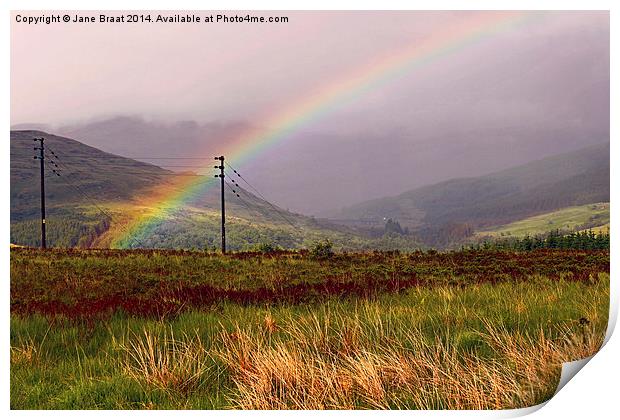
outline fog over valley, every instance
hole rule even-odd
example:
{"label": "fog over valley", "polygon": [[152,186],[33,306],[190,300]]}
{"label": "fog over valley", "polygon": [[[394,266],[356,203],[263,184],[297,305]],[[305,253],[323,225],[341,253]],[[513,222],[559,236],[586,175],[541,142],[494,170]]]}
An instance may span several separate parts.
{"label": "fog over valley", "polygon": [[[104,31],[93,25],[75,37],[76,26],[38,26],[29,30],[13,25],[11,119],[13,129],[39,129],[78,140],[107,152],[137,158],[169,169],[211,173],[212,157],[247,132],[277,129],[273,124],[317,93],[354,78],[357,70],[374,66],[410,45],[421,45],[472,18],[472,12],[334,12],[288,13],[291,21],[285,24],[222,26],[110,26]],[[320,215],[369,199],[387,196],[456,177],[478,176],[538,159],[609,141],[609,21],[606,12],[552,12],[515,28],[503,30],[363,88],[353,96],[327,103],[314,115],[288,131],[270,145],[252,152],[250,157],[232,161],[272,201],[292,211]],[[205,157],[180,162],[169,157]]]}

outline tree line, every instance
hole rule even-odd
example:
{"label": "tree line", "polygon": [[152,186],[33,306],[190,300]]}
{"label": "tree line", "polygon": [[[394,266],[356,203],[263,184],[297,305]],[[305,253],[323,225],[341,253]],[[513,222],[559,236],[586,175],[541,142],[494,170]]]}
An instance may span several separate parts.
{"label": "tree line", "polygon": [[527,251],[539,249],[566,249],[589,250],[600,250],[609,249],[610,243],[610,234],[604,232],[596,233],[591,230],[566,234],[561,233],[559,230],[553,230],[544,235],[530,236],[528,235],[522,238],[513,238],[499,239],[492,241],[487,240],[481,243],[468,246],[467,248],[478,250],[482,249]]}

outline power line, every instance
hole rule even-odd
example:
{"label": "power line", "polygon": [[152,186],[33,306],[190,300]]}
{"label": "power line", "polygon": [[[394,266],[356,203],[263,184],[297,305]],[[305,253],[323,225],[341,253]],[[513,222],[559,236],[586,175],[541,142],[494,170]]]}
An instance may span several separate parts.
{"label": "power line", "polygon": [[[173,172],[169,173],[154,172],[122,171],[122,174],[143,175],[156,175],[162,177],[209,177],[203,174],[187,173],[177,173]],[[108,169],[101,169],[107,173]]]}
{"label": "power line", "polygon": [[[84,190],[74,183],[68,178],[66,176],[62,176],[63,180],[90,203],[102,214],[107,217],[111,220],[115,222],[120,224],[116,218],[101,208]],[[58,163],[60,163],[64,170],[71,171],[72,168],[69,168],[54,152],[54,157],[56,158]],[[53,169],[49,169],[48,172],[60,177],[62,173]],[[132,238],[136,241],[145,249],[147,247],[137,238]],[[184,191],[183,189],[175,188],[170,186],[168,187],[180,192]],[[160,206],[152,206],[159,210],[167,208]],[[206,180],[209,178],[205,178],[205,182]]]}
{"label": "power line", "polygon": [[[101,169],[103,171],[107,172],[106,166],[111,167],[125,167],[137,169],[140,165],[130,165],[124,162],[118,164],[111,162],[101,162],[101,159],[118,159],[122,160],[133,159],[161,159],[206,160],[201,157],[159,157],[127,158],[118,156],[108,156],[96,157],[85,155],[81,155],[83,158],[97,161],[96,166],[92,167],[91,170]],[[266,199],[264,195],[234,168],[226,162],[221,163],[227,166],[246,184],[268,205],[275,211],[275,214],[296,230],[301,232],[304,227],[298,226],[282,213],[283,211]],[[191,177],[204,177],[206,182],[210,179],[206,175],[187,173],[179,173],[162,170],[162,172],[133,171],[123,171],[122,174],[151,175],[156,175],[162,177],[178,176]],[[89,202],[102,214],[112,220],[116,221],[114,217],[101,208],[90,196],[68,178],[63,175],[63,179],[75,190]],[[85,174],[74,167],[69,167],[52,149],[48,147],[50,152],[68,173]],[[229,182],[224,181],[222,176],[222,181],[230,188],[239,200],[241,204],[247,208],[250,212],[257,212],[256,207],[249,204],[240,196]],[[253,196],[249,192],[240,187],[233,177],[230,177],[231,181],[240,190],[249,196]],[[189,168],[204,167],[204,165],[168,165],[171,167],[187,167]],[[11,169],[37,169],[34,167],[18,167],[12,166]],[[179,191],[184,191],[184,189],[180,189],[170,185],[169,188]],[[136,241],[143,247],[145,247],[138,238],[132,238]],[[62,174],[52,168],[52,172],[58,176]],[[75,157],[80,155],[72,154],[62,155]],[[152,164],[144,163],[144,166],[157,166]],[[50,160],[55,167],[58,168],[55,162]],[[101,165],[104,168],[96,168]],[[224,174],[223,166],[222,169],[222,175]],[[162,207],[154,206],[159,209]]]}
{"label": "power line", "polygon": [[[208,175],[192,173],[174,172],[162,172],[140,171],[122,171],[122,174],[141,175],[151,175],[165,178],[170,177],[208,177]],[[11,169],[38,169],[35,167],[29,167],[13,165],[9,165]],[[100,171],[107,172],[110,170],[107,168],[99,168],[95,167],[90,169],[93,171]],[[74,167],[66,170],[73,172],[84,173]]]}
{"label": "power line", "polygon": [[[100,159],[102,158],[91,157],[86,158],[97,161],[97,165],[102,166],[125,167],[133,168],[146,167],[153,167],[160,168],[164,170],[166,169],[160,167],[160,166],[146,162],[138,161],[137,163],[133,164],[126,162],[119,163],[109,162],[101,162]],[[185,168],[205,168],[206,164],[198,164],[194,165],[165,165],[166,167]],[[21,157],[25,158],[29,156],[23,155],[11,155],[17,157]],[[122,158],[126,161],[127,159]],[[81,161],[77,163],[82,163]]]}
{"label": "power line", "polygon": [[[76,158],[76,160],[94,160],[98,161],[107,160],[106,164],[115,165],[121,165],[125,164],[131,166],[157,166],[156,164],[139,160],[135,160],[138,158],[133,158],[117,156],[102,156],[84,155],[66,154],[62,153],[64,158]],[[190,164],[183,164],[167,165],[170,166],[176,166],[183,167],[187,166],[196,167],[202,167],[206,165],[205,158],[201,157],[193,158],[151,158],[145,157],[140,159],[164,160],[169,159],[199,160],[202,162],[189,165]],[[31,155],[27,154],[11,152],[10,156],[27,158]],[[114,163],[114,160],[118,160],[118,163]]]}
{"label": "power line", "polygon": [[63,154],[64,157],[74,157],[97,158],[105,158],[114,159],[133,160],[145,159],[162,160],[202,160],[204,161],[209,160],[205,157],[145,157],[121,156],[112,155],[98,156],[97,157],[87,154]]}
{"label": "power line", "polygon": [[[120,164],[104,162],[97,162],[97,166],[120,167],[124,167],[137,169],[141,167],[152,167],[159,168],[159,166],[150,164],[144,163],[140,165],[133,164],[126,164],[124,163]],[[167,165],[167,167],[182,168],[195,168],[204,169],[206,165]],[[87,163],[85,162],[73,162],[76,163]],[[164,172],[166,168],[161,168]]]}
{"label": "power line", "polygon": [[[247,203],[236,191],[242,192],[241,191],[249,196],[249,193],[241,187],[229,176],[233,185],[228,182],[226,182],[228,186],[236,196],[243,205],[251,212],[260,216],[265,216],[265,214],[258,210],[257,206],[253,206]],[[237,190],[233,187],[237,187]]]}
{"label": "power line", "polygon": [[[206,164],[183,165],[179,164],[170,165],[166,164],[164,168],[151,163],[139,161],[135,165],[125,161],[136,158],[130,158],[111,156],[100,156],[96,157],[88,155],[71,155],[63,154],[63,157],[71,156],[75,157],[80,156],[85,159],[93,160],[97,162],[94,170],[101,166],[105,167],[105,166],[117,168],[126,168],[135,169],[137,172],[123,172],[129,174],[147,174],[173,176],[208,176],[203,174],[175,172],[166,168],[184,168],[196,170],[206,169]],[[170,158],[169,159],[191,159],[204,161],[206,159],[201,157],[196,158],[184,157]],[[161,169],[161,172],[154,171],[148,172],[138,170],[142,167],[148,169],[157,168]],[[100,161],[103,159],[118,159],[122,161],[118,163]],[[19,155],[12,153],[10,156],[26,158],[31,156],[29,155]],[[168,158],[146,158],[139,158],[142,159],[168,159]],[[87,162],[72,162],[75,164],[81,164]]]}
{"label": "power line", "polygon": [[274,205],[268,200],[265,197],[258,189],[251,184],[234,168],[229,164],[225,164],[231,169],[232,169],[235,174],[248,185],[251,189],[255,191],[261,199],[272,207],[276,212],[278,214],[282,217],[290,224],[294,227],[297,228],[292,222],[281,213],[279,208],[278,208]]}
{"label": "power line", "polygon": [[[155,173],[155,174],[167,176],[171,175],[186,176],[195,176],[204,178],[203,182],[207,183],[212,179],[205,175],[191,174],[177,174],[173,173],[171,174],[167,174]],[[185,192],[187,189],[176,187],[178,186],[167,184],[166,187],[167,188],[177,192]],[[132,172],[124,171],[123,174],[131,174],[129,173],[142,174],[146,172]],[[165,207],[155,206],[155,208],[160,209],[166,209]],[[73,168],[74,172],[83,173],[77,169]],[[70,170],[72,168],[67,168],[66,164],[63,163],[65,169]],[[57,156],[53,150],[50,151],[57,157]]]}
{"label": "power line", "polygon": [[[66,182],[88,201],[102,214],[107,217],[114,222],[119,222],[113,216],[105,211],[86,193],[77,185],[73,183],[70,179],[66,177],[62,177]],[[50,149],[51,153],[64,168],[67,168],[66,164],[64,164],[58,156]],[[146,246],[136,237],[131,238],[136,241],[141,246],[146,249]],[[63,176],[57,171],[53,169],[51,170],[58,175],[56,176]]]}
{"label": "power line", "polygon": [[226,184],[232,191],[242,204],[247,208],[249,212],[254,213],[261,214],[255,209],[254,209],[240,196],[229,182],[225,181]]}
{"label": "power line", "polygon": [[[97,165],[101,166],[120,167],[136,168],[145,167],[150,167],[161,168],[160,166],[155,165],[141,162],[141,164],[128,164],[122,163],[116,164],[118,163],[103,162],[97,161]],[[166,165],[166,167],[181,168],[195,168],[204,169],[206,165]],[[81,161],[77,163],[82,163]],[[165,170],[165,168],[161,169]]]}
{"label": "power line", "polygon": [[[86,193],[78,186],[71,181],[70,178],[64,177],[62,178],[67,181],[75,189],[95,206],[99,211],[110,219],[115,220],[112,216],[99,207],[90,197],[87,193]],[[60,158],[50,149],[50,151],[57,160],[57,162],[61,164],[66,170],[70,170],[64,162],[62,162]],[[53,169],[51,170],[59,176],[61,176],[60,172]],[[58,167],[57,165],[54,166]]]}
{"label": "power line", "polygon": [[[69,172],[73,172],[79,174],[81,174],[84,178],[88,178],[88,175],[83,172],[79,170],[74,168],[70,168],[63,162],[61,160],[57,155],[54,150],[48,147],[48,148],[50,152],[64,168],[66,170]],[[116,198],[121,198],[122,196],[118,194],[117,193]],[[51,162],[55,164],[53,161]],[[54,166],[58,167],[57,165]]]}
{"label": "power line", "polygon": [[261,199],[274,209],[277,215],[278,215],[296,230],[300,231],[303,229],[300,225],[299,227],[294,224],[285,216],[280,211],[277,207],[270,202],[254,187],[240,174],[230,165],[226,163],[227,166],[232,169],[235,174],[239,177],[259,195]]}
{"label": "power line", "polygon": [[11,170],[16,169],[27,169],[34,170],[39,169],[35,166],[30,167],[22,166],[17,166],[11,165],[10,168]]}
{"label": "power line", "polygon": [[[149,175],[157,175],[165,177],[170,176],[198,177],[207,176],[200,174],[184,173],[168,171],[162,168],[162,172],[148,171],[123,171],[123,174]],[[78,169],[74,167],[72,168],[66,168],[68,171],[81,173],[86,176],[86,174]],[[48,146],[48,148],[55,157],[60,160],[57,154]],[[92,170],[99,169],[103,171],[109,171],[105,168],[101,168],[93,167]],[[137,168],[134,166],[128,166],[126,167]],[[114,166],[122,166],[120,165],[111,165]],[[72,164],[75,165],[75,163]]]}
{"label": "power line", "polygon": [[245,178],[234,168],[229,164],[227,163],[225,164],[242,180],[264,201],[270,205],[274,210],[280,214],[280,209],[273,205],[270,201],[266,199],[264,195]]}

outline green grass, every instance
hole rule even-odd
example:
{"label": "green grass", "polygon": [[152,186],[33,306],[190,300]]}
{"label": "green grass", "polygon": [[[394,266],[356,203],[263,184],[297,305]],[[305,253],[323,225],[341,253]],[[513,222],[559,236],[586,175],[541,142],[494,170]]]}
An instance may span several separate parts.
{"label": "green grass", "polygon": [[565,208],[560,210],[531,217],[508,224],[486,229],[475,233],[477,237],[523,237],[527,235],[533,236],[538,234],[542,234],[552,231],[557,230],[569,232],[584,230],[601,226],[608,225],[610,220],[609,203],[598,203]]}
{"label": "green grass", "polygon": [[[552,396],[560,376],[559,363],[593,354],[599,347],[607,325],[609,306],[609,276],[604,268],[609,254],[581,252],[410,254],[381,253],[342,255],[323,260],[298,254],[219,256],[215,254],[173,252],[47,251],[17,249],[11,250],[11,344],[10,399],[11,409],[96,409],[355,408],[515,408],[540,403]],[[22,302],[65,300],[69,303],[88,297],[119,293],[156,297],[149,291],[155,282],[173,282],[180,279],[191,284],[211,284],[238,290],[322,282],[325,277],[393,279],[414,271],[428,282],[397,293],[383,293],[368,298],[334,296],[300,304],[266,303],[243,305],[224,300],[211,307],[187,308],[167,317],[128,316],[122,312],[96,318],[58,318],[12,311]],[[579,281],[572,274],[551,278],[536,273],[547,267],[568,272],[589,267],[594,273]],[[533,271],[495,283],[480,280],[501,268],[514,273],[529,266]]]}
{"label": "green grass", "polygon": [[[563,326],[579,332],[579,319],[585,317],[592,321],[592,327],[601,333],[606,328],[608,304],[608,277],[604,275],[593,285],[550,282],[542,278],[530,283],[474,286],[460,291],[447,288],[410,290],[407,294],[385,296],[373,302],[360,301],[342,302],[334,299],[319,305],[269,308],[248,307],[226,304],[216,313],[202,312],[188,312],[169,322],[129,318],[118,315],[111,319],[94,325],[51,324],[44,318],[13,316],[11,320],[11,408],[67,409],[194,408],[198,409],[225,408],[233,404],[236,392],[230,373],[221,362],[214,361],[210,371],[192,393],[184,395],[172,389],[159,389],[137,380],[122,369],[126,356],[119,344],[148,331],[158,337],[173,333],[175,337],[197,334],[208,348],[217,346],[221,331],[234,332],[237,325],[255,335],[260,335],[267,317],[272,317],[279,330],[272,338],[290,339],[286,327],[315,316],[333,338],[349,321],[358,317],[368,341],[391,339],[407,346],[408,333],[418,328],[430,344],[436,336],[463,352],[474,352],[481,357],[493,358],[495,354],[481,335],[487,331],[486,323],[507,328],[512,333],[536,335],[541,327],[551,339],[559,337]],[[548,383],[547,397],[551,395],[556,383]],[[22,355],[30,348],[31,356]],[[380,322],[384,329],[376,328]]]}

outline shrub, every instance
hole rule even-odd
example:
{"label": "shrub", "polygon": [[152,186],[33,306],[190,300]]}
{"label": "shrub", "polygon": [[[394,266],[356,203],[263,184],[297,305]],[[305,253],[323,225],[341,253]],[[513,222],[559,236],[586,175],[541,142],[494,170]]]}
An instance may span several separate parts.
{"label": "shrub", "polygon": [[269,253],[274,252],[278,250],[277,246],[270,242],[266,243],[261,243],[257,244],[254,248],[255,251],[265,253]]}
{"label": "shrub", "polygon": [[334,254],[333,250],[333,246],[332,242],[328,239],[323,241],[319,241],[314,244],[310,250],[310,255],[314,258],[323,259],[330,258]]}

